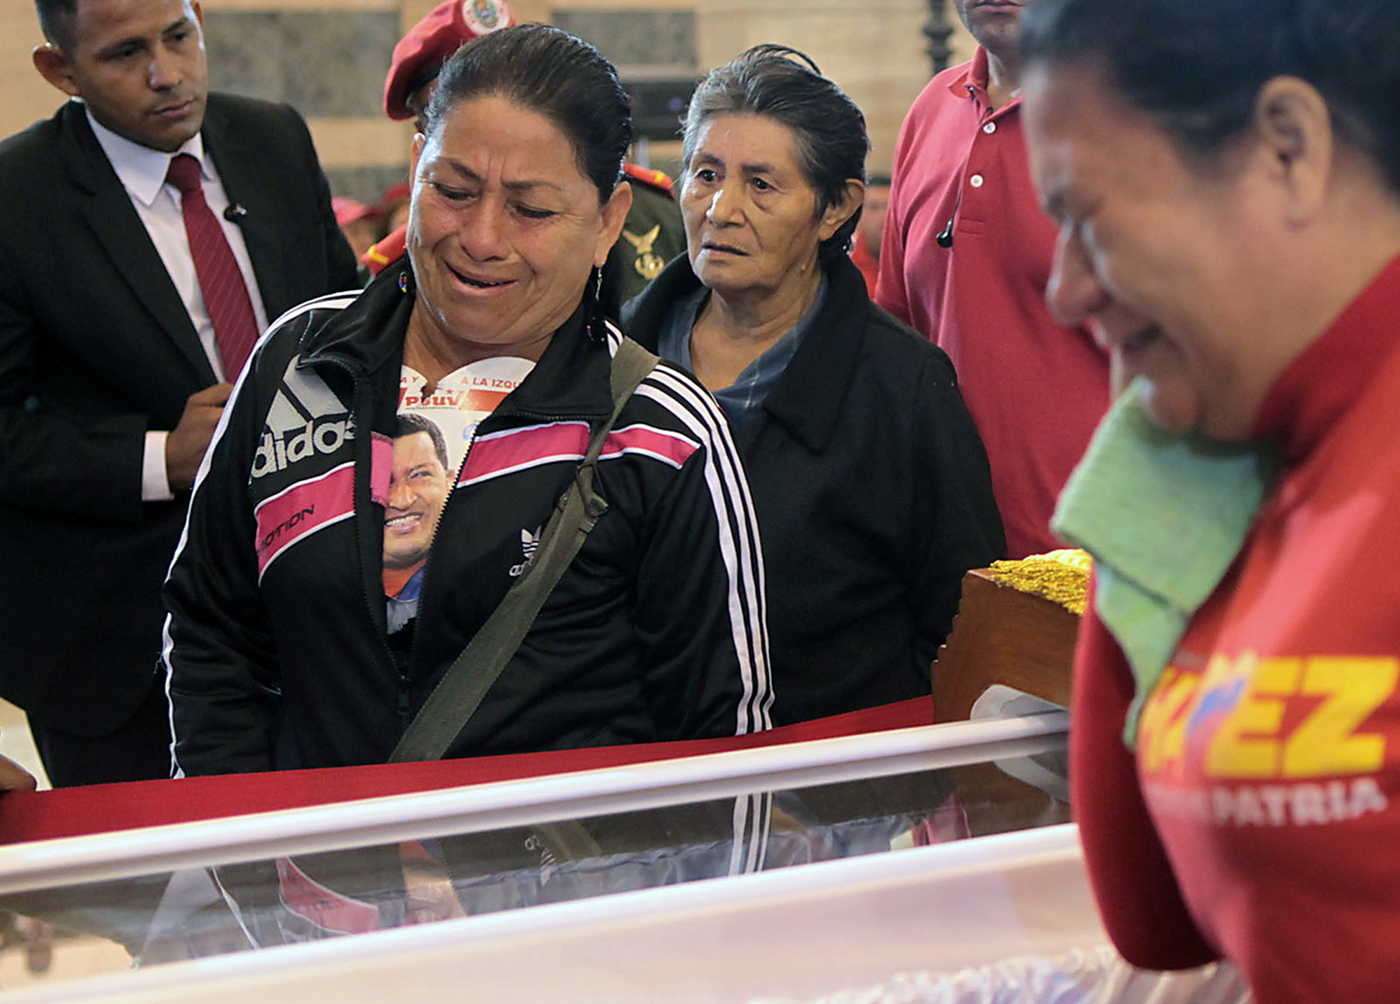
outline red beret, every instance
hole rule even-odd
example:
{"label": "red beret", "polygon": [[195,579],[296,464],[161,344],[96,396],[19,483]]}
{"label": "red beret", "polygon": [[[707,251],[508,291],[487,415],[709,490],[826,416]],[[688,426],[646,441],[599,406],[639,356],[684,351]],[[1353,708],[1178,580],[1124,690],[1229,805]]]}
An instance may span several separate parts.
{"label": "red beret", "polygon": [[364,204],[352,198],[337,196],[332,199],[332,208],[338,224],[342,226],[363,218],[378,216],[378,208]]}
{"label": "red beret", "polygon": [[397,120],[411,119],[413,114],[406,104],[409,97],[435,77],[445,61],[464,43],[496,29],[517,23],[505,0],[448,0],[435,8],[412,28],[395,46],[385,83],[384,108],[389,118]]}

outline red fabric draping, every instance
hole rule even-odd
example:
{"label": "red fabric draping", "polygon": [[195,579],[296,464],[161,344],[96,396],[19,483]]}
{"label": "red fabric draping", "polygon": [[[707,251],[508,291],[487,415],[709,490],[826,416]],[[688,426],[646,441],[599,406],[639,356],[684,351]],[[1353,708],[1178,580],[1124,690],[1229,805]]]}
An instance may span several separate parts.
{"label": "red fabric draping", "polygon": [[11,791],[0,795],[0,844],[37,840],[173,823],[559,773],[930,724],[933,720],[931,699],[916,699],[777,728],[762,733],[714,739],[595,748],[403,764],[384,764],[95,785],[34,792]]}

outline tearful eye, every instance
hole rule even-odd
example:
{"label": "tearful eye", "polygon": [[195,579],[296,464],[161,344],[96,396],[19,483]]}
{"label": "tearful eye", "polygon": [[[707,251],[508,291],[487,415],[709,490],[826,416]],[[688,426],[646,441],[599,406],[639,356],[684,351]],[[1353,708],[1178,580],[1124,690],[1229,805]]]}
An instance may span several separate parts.
{"label": "tearful eye", "polygon": [[454,188],[435,181],[432,185],[433,189],[441,196],[451,201],[462,201],[470,197],[470,193],[462,189]]}

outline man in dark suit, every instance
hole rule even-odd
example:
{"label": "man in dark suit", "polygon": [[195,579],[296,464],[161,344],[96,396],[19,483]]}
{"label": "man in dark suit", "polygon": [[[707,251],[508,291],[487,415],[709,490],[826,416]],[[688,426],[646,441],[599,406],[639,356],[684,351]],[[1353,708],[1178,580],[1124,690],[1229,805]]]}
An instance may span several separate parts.
{"label": "man in dark suit", "polygon": [[[208,287],[207,251],[191,251],[213,232],[232,283],[247,341],[280,313],[303,300],[355,285],[354,258],[336,226],[327,186],[303,119],[289,107],[208,93],[202,15],[197,0],[35,0],[48,44],[34,50],[34,64],[43,76],[72,98],[56,115],[0,143],[0,189],[7,197],[0,223],[0,555],[0,695],[27,710],[41,757],[54,785],[164,777],[170,772],[169,733],[163,678],[156,676],[163,612],[159,590],[181,529],[188,492],[246,350],[229,352],[223,331],[225,291]],[[166,176],[175,153],[196,158],[196,195]],[[192,230],[184,209],[201,201],[207,202],[203,231]]]}

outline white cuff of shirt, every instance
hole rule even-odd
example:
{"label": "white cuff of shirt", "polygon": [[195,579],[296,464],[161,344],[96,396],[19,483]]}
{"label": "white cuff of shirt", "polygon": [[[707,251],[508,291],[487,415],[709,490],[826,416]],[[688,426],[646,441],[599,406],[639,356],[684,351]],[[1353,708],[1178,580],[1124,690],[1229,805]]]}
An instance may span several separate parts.
{"label": "white cuff of shirt", "polygon": [[142,467],[142,501],[171,501],[174,497],[169,485],[166,464],[166,444],[169,433],[165,431],[146,431]]}

